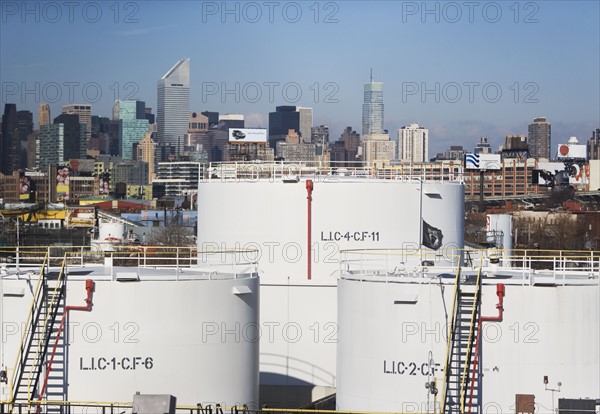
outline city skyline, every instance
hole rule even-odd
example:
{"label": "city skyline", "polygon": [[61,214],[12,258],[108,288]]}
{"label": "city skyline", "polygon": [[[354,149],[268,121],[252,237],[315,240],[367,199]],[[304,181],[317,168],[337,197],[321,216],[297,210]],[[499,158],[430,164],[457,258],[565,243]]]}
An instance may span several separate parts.
{"label": "city skyline", "polygon": [[[38,2],[39,17],[4,8],[0,30],[0,78],[2,82],[2,103],[16,103],[18,109],[36,113],[40,103],[49,102],[52,113],[60,113],[62,106],[81,103],[92,105],[92,114],[109,117],[115,98],[143,100],[157,113],[156,81],[172,63],[187,57],[198,64],[191,65],[190,107],[195,110],[245,114],[247,127],[268,127],[268,114],[281,104],[313,108],[314,125],[330,125],[330,141],[336,140],[348,125],[361,131],[363,85],[372,67],[377,80],[385,83],[385,129],[392,131],[416,122],[430,130],[430,155],[442,151],[455,144],[471,149],[485,135],[495,150],[509,134],[526,134],[532,119],[545,116],[552,122],[553,142],[566,142],[571,135],[587,141],[599,123],[599,4],[597,2],[520,2],[514,3],[474,2],[473,11],[458,3],[458,11],[440,2],[427,3],[428,10],[416,2],[359,2],[281,3],[271,16],[266,8],[258,16],[242,3],[229,2],[230,14],[217,2],[165,2],[120,3],[120,14],[97,2],[103,16],[95,22],[92,14],[83,15],[81,7],[75,11],[70,22],[67,11],[55,22]],[[52,46],[69,41],[76,52],[85,46],[92,56],[110,56],[110,59],[81,59],[77,53],[66,53],[57,60],[53,49],[37,46],[39,37]],[[297,22],[292,10],[299,3],[301,17]],[[44,98],[55,97],[57,91],[61,98],[53,102]],[[347,27],[362,27],[357,31],[348,31]],[[286,47],[294,40],[293,50]]]}

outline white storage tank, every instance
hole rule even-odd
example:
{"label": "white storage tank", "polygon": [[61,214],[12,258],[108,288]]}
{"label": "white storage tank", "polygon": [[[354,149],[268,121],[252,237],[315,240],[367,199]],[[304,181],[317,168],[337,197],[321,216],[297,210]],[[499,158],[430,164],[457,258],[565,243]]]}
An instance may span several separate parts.
{"label": "white storage tank", "polygon": [[[486,236],[488,243],[493,244],[494,248],[501,250],[503,257],[509,259],[512,253],[513,239],[512,215],[508,214],[486,214]],[[505,260],[503,264],[506,266],[510,266],[510,260]]]}
{"label": "white storage tank", "polygon": [[[235,174],[234,165],[214,174],[215,178],[201,182],[199,186],[198,239],[199,247],[204,250],[231,248],[254,248],[258,250],[261,273],[261,327],[264,333],[261,339],[261,385],[301,388],[314,400],[336,390],[336,347],[338,330],[336,300],[337,275],[339,271],[339,252],[343,249],[365,249],[403,247],[409,252],[387,264],[392,272],[410,272],[423,262],[432,270],[456,263],[456,249],[463,248],[464,186],[460,181],[433,182],[388,175],[383,179],[374,178],[374,171],[336,171],[333,175],[288,171],[284,174],[272,174],[265,178],[263,173],[242,177]],[[278,390],[268,403],[278,403],[285,390]]]}
{"label": "white storage tank", "polygon": [[[435,412],[440,412],[443,395],[444,372],[447,347],[447,332],[453,308],[454,280],[450,275],[429,274],[418,280],[384,278],[368,270],[367,255],[383,252],[364,252],[362,272],[358,252],[354,256],[350,271],[342,272],[338,284],[337,400],[338,410],[360,412]],[[582,274],[571,279],[553,276],[549,271],[546,281],[534,286],[541,276],[538,272],[532,278],[532,284],[521,279],[521,269],[514,272],[515,280],[507,273],[499,281],[492,277],[483,281],[481,316],[498,316],[496,288],[498,282],[505,283],[502,322],[483,322],[481,333],[482,356],[479,362],[482,372],[482,413],[506,413],[514,411],[515,397],[520,394],[535,394],[536,412],[551,412],[553,394],[547,389],[554,388],[561,382],[560,398],[596,398],[600,385],[598,374],[600,368],[599,298],[598,280]],[[431,395],[425,385],[436,380],[437,396]],[[545,386],[543,376],[550,376],[550,382]],[[552,285],[547,281],[560,282]]]}
{"label": "white storage tank", "polygon": [[109,242],[122,241],[125,235],[124,224],[115,222],[107,222],[101,220],[99,224],[99,233],[98,240],[101,242]]}
{"label": "white storage tank", "polygon": [[[419,180],[388,180],[336,175],[332,176],[298,177],[288,180],[284,177],[250,180],[211,180],[199,184],[198,245],[202,250],[214,250],[230,247],[259,249],[260,265],[266,279],[285,280],[289,278],[295,281],[309,278],[316,280],[332,280],[332,274],[338,270],[338,252],[343,249],[385,248],[400,247],[413,252],[405,258],[408,262],[429,261],[432,266],[455,263],[454,253],[464,245],[464,185],[460,182],[423,182]],[[311,186],[309,201],[307,185]]]}
{"label": "white storage tank", "polygon": [[[190,267],[154,266],[149,263],[156,258],[128,254],[124,261],[136,261],[140,266],[120,267],[116,258],[111,266],[104,267],[89,265],[83,268],[70,264],[65,305],[85,306],[86,278],[94,281],[91,311],[71,310],[68,314],[65,345],[60,344],[48,388],[52,400],[64,398],[73,401],[130,402],[134,393],[175,395],[179,405],[220,405],[224,407],[247,405],[258,409],[259,353],[259,281],[256,263],[248,260],[241,264],[235,254],[225,253]],[[20,329],[32,300],[28,280],[4,276],[3,282],[4,292],[19,292],[18,295],[3,296],[1,302],[5,322],[10,322],[2,363],[12,367],[21,337]],[[65,396],[61,396],[63,375],[67,384]],[[64,373],[60,373],[63,357],[66,361]],[[189,263],[189,259],[180,258],[180,264]]]}

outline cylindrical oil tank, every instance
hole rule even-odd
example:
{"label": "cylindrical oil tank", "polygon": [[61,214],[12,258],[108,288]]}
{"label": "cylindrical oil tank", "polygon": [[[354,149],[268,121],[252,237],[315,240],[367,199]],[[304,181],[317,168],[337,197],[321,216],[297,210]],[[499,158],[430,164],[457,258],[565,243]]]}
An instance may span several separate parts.
{"label": "cylindrical oil tank", "polygon": [[[503,257],[509,258],[511,255],[513,244],[513,240],[512,215],[508,214],[486,214],[486,235],[488,242],[494,243],[494,247],[502,250]],[[511,265],[508,262],[504,265]]]}
{"label": "cylindrical oil tank", "polygon": [[[343,273],[338,282],[337,402],[339,410],[374,412],[435,412],[440,412],[443,395],[448,333],[453,306],[454,282],[451,277],[433,277],[429,282],[370,280],[367,270],[359,274]],[[482,413],[505,413],[513,411],[516,396],[522,394],[535,395],[536,411],[551,412],[547,408],[553,406],[552,395],[546,388],[559,388],[557,383],[561,382],[561,398],[596,398],[600,384],[598,374],[600,354],[598,280],[590,280],[583,286],[576,280],[573,285],[522,285],[520,279],[509,285],[510,280],[504,278],[505,290],[502,321],[483,322],[480,334],[482,339],[479,363],[482,373],[480,388],[475,388],[475,394],[482,402]],[[481,316],[498,316],[496,281],[487,279],[483,284]],[[433,383],[438,392],[435,396],[426,385]],[[550,382],[545,386],[543,376],[550,376]]]}
{"label": "cylindrical oil tank", "polygon": [[[409,252],[387,263],[390,272],[412,271],[420,262],[425,262],[430,269],[456,262],[455,249],[463,247],[464,185],[459,182],[431,182],[412,179],[376,179],[352,176],[348,175],[310,175],[294,174],[266,179],[245,179],[221,178],[204,181],[199,184],[198,247],[202,250],[215,250],[227,248],[256,249],[261,273],[261,327],[265,333],[261,339],[261,385],[305,387],[308,394],[316,387],[323,387],[323,394],[334,391],[336,384],[336,365],[337,319],[335,284],[339,267],[339,253],[342,249],[405,248]],[[429,246],[419,249],[424,238]]]}
{"label": "cylindrical oil tank", "polygon": [[[134,393],[176,395],[178,404],[192,406],[197,404],[227,407],[245,405],[258,408],[259,354],[259,282],[257,270],[248,264],[240,265],[225,261],[219,265],[200,263],[198,267],[167,268],[135,267],[69,267],[65,305],[85,306],[86,278],[94,281],[91,311],[71,310],[67,312],[65,335],[59,342],[48,386],[49,399],[66,399],[70,401],[131,402]],[[13,324],[4,347],[3,364],[11,365],[15,359],[21,336],[20,327],[32,302],[28,279],[13,280],[3,279],[4,291],[20,293],[2,298],[3,319]],[[52,339],[49,354],[54,344]]]}
{"label": "cylindrical oil tank", "polygon": [[[198,197],[202,200],[198,214],[198,247],[203,250],[215,250],[229,247],[258,249],[263,278],[281,280],[318,279],[331,280],[331,274],[338,270],[338,252],[343,249],[382,248],[401,248],[414,251],[406,260],[426,261],[432,266],[456,262],[452,255],[464,245],[464,185],[459,182],[431,182],[409,179],[386,180],[338,176],[317,176],[310,178],[302,177],[296,180],[272,179],[248,180],[213,180],[200,183]],[[420,254],[421,247],[425,254]]]}
{"label": "cylindrical oil tank", "polygon": [[99,228],[99,234],[98,239],[101,241],[112,241],[123,240],[125,232],[123,223],[110,222],[100,221]]}

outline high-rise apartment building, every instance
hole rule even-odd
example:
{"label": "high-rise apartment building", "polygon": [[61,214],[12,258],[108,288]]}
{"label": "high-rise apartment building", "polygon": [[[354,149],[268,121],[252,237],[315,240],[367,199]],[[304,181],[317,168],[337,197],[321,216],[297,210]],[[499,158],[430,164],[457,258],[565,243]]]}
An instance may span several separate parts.
{"label": "high-rise apartment building", "polygon": [[184,59],[179,61],[158,81],[157,106],[157,143],[162,144],[170,144],[178,149],[183,146],[183,141],[188,129],[189,109],[190,73],[190,59]]}
{"label": "high-rise apartment building", "polygon": [[121,157],[125,160],[134,160],[133,149],[134,145],[140,142],[140,141],[148,131],[148,120],[145,115],[145,102],[132,100],[128,101],[117,100],[113,106],[113,117],[119,121],[119,131],[120,153]]}
{"label": "high-rise apartment building", "polygon": [[406,162],[425,162],[429,161],[428,144],[428,130],[418,124],[410,124],[399,129],[398,130],[398,160]]}
{"label": "high-rise apartment building", "polygon": [[43,172],[47,171],[48,167],[52,165],[56,165],[61,163],[65,160],[64,153],[65,136],[64,131],[65,125],[61,123],[54,123],[56,124],[42,125],[40,129],[39,144],[39,161],[38,168]]}
{"label": "high-rise apartment building", "polygon": [[478,142],[474,148],[474,154],[491,154],[492,150],[491,146],[487,137],[481,137],[479,143]]}
{"label": "high-rise apartment building", "polygon": [[72,104],[70,105],[63,106],[62,111],[63,114],[75,115],[79,115],[79,123],[85,124],[86,128],[85,137],[86,142],[90,140],[91,136],[92,122],[92,116],[91,105],[83,104]]}
{"label": "high-rise apartment building", "polygon": [[148,165],[148,179],[151,184],[155,177],[155,150],[156,146],[149,133],[146,133],[142,139],[139,143],[136,148],[137,150],[136,159],[142,161],[146,162]]}
{"label": "high-rise apartment building", "polygon": [[64,113],[54,118],[54,124],[64,124],[63,158],[58,162],[68,161],[71,159],[81,159],[86,158],[87,153],[86,134],[87,130],[86,125],[81,122],[77,114],[66,114]]}
{"label": "high-rise apartment building", "polygon": [[200,113],[208,118],[209,129],[215,129],[218,127],[219,121],[219,112],[204,111]]}
{"label": "high-rise apartment building", "polygon": [[551,125],[544,116],[533,119],[533,123],[529,124],[528,131],[528,142],[530,157],[537,159],[550,159],[551,155],[550,148],[551,150]]}
{"label": "high-rise apartment building", "polygon": [[319,125],[321,126],[311,128],[311,142],[315,144],[319,144],[323,145],[327,148],[329,141],[329,126],[325,125]]}
{"label": "high-rise apartment building", "polygon": [[0,172],[6,175],[11,175],[14,171],[19,169],[20,159],[19,151],[20,147],[18,124],[18,120],[16,104],[10,104],[6,103],[4,109],[4,113],[2,117],[1,135],[0,142]]}
{"label": "high-rise apartment building", "polygon": [[19,162],[18,166],[21,171],[27,168],[27,140],[30,134],[32,134],[34,126],[33,121],[33,115],[31,111],[22,110],[17,112],[17,125],[19,145]]}
{"label": "high-rise apartment building", "polygon": [[230,129],[237,128],[245,128],[244,114],[224,114],[219,116],[219,128],[226,131]]}
{"label": "high-rise apartment building", "polygon": [[45,103],[41,103],[39,106],[38,117],[38,128],[40,128],[40,130],[43,125],[50,125],[51,123],[51,113],[50,109],[49,104]]}
{"label": "high-rise apartment building", "polygon": [[285,140],[288,134],[291,129],[295,130],[299,135],[302,142],[307,143],[311,143],[313,117],[312,108],[292,106],[277,106],[275,112],[269,113],[269,143],[272,148],[276,148],[276,142]]}
{"label": "high-rise apartment building", "polygon": [[312,108],[308,107],[297,107],[297,111],[299,112],[299,133],[301,140],[301,142],[306,144],[311,143],[312,134],[313,118],[313,112]]}
{"label": "high-rise apartment building", "polygon": [[588,140],[587,145],[587,156],[588,160],[600,160],[600,128],[596,128],[592,133],[592,137]]}
{"label": "high-rise apartment building", "polygon": [[362,135],[379,134],[384,132],[384,115],[383,92],[383,82],[373,82],[372,75],[369,83],[364,84],[364,100],[362,110]]}

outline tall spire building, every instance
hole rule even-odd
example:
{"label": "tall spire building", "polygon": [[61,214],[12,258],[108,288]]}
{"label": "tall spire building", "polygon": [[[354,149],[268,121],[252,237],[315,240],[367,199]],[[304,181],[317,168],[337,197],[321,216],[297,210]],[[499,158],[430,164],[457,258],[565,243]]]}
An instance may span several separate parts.
{"label": "tall spire building", "polygon": [[379,134],[384,133],[384,121],[383,86],[383,82],[374,82],[371,73],[370,82],[365,84],[364,85],[364,101],[362,109],[362,135]]}
{"label": "tall spire building", "polygon": [[157,99],[157,144],[170,144],[176,148],[178,153],[183,149],[185,135],[188,129],[189,117],[190,58],[178,61],[158,82]]}

